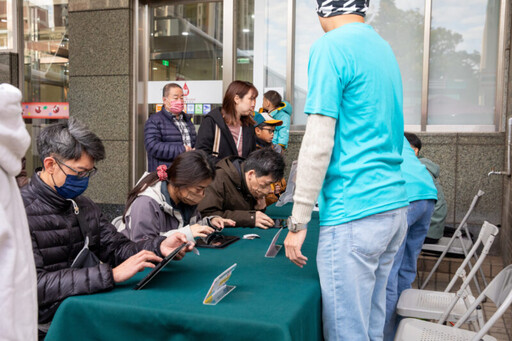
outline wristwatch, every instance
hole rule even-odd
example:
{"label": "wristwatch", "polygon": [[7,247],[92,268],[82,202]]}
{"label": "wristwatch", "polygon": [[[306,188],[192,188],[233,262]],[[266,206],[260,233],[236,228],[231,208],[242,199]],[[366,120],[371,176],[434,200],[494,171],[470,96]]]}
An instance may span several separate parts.
{"label": "wristwatch", "polygon": [[287,220],[287,226],[289,231],[294,232],[298,232],[302,230],[307,228],[307,223],[300,223],[296,222],[293,216],[290,216]]}

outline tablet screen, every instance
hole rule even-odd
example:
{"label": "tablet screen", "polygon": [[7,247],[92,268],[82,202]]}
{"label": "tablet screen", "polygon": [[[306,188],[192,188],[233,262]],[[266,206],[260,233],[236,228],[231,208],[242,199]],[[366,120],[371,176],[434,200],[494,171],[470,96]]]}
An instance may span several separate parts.
{"label": "tablet screen", "polygon": [[158,264],[153,269],[149,274],[140,281],[138,282],[134,288],[134,290],[140,290],[157,275],[160,271],[162,269],[184,248],[187,244],[188,243],[184,243],[181,245],[173,251]]}

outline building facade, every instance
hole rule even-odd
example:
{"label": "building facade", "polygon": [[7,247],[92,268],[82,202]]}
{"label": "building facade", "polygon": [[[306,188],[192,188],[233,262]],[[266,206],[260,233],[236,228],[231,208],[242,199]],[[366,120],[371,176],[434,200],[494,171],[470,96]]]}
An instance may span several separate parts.
{"label": "building facade", "polygon": [[[21,88],[24,95],[24,113],[28,130],[35,137],[42,127],[69,113],[85,122],[105,143],[107,155],[86,193],[112,215],[120,213],[128,192],[145,170],[145,152],[143,142],[144,121],[161,106],[161,89],[166,82],[178,82],[185,88],[187,113],[194,114],[194,124],[200,124],[202,116],[221,104],[223,91],[233,79],[252,81],[259,88],[258,107],[264,91],[274,88],[293,104],[293,130],[287,156],[288,162],[297,158],[306,118],[302,111],[307,90],[307,64],[309,47],[322,33],[312,0],[137,1],[121,0],[0,0],[0,82],[8,82]],[[494,0],[449,1],[427,0],[376,0],[371,2],[366,20],[392,45],[401,68],[404,88],[404,116],[407,130],[418,134],[424,143],[423,154],[441,166],[441,178],[449,208],[448,222],[455,224],[461,220],[478,188],[487,192],[469,221],[476,226],[486,220],[502,226],[499,237],[505,263],[512,263],[512,242],[511,177],[506,175],[488,174],[491,170],[506,171],[510,156],[507,119],[512,118],[510,42],[510,2]],[[26,155],[29,173],[41,164],[34,147]]]}

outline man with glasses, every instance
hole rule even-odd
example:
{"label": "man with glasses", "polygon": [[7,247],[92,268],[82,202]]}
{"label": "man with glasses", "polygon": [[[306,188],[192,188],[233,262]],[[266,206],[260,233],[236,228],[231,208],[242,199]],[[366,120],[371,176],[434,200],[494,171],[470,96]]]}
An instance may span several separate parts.
{"label": "man with glasses", "polygon": [[[37,274],[40,336],[44,336],[60,303],[69,296],[89,294],[111,289],[118,283],[125,281],[146,267],[154,267],[154,263],[159,262],[176,248],[187,241],[185,235],[177,233],[167,238],[163,237],[136,242],[131,241],[118,232],[103,216],[98,206],[89,199],[81,195],[88,187],[89,180],[97,171],[95,163],[104,159],[105,151],[101,140],[81,123],[72,118],[67,122],[51,125],[42,130],[37,139],[37,149],[43,163],[43,169],[32,177],[31,182],[21,190],[28,219]],[[79,254],[86,254],[91,259],[81,264]],[[192,250],[192,245],[188,245],[187,251]],[[178,258],[185,256],[183,250]]]}
{"label": "man with glasses", "polygon": [[[282,154],[283,150],[281,145],[272,143],[274,138],[276,127],[281,126],[283,121],[272,118],[269,113],[263,112],[261,113],[257,113],[254,118],[255,121],[256,149],[267,148],[272,148],[277,152]],[[283,177],[271,185],[271,192],[265,197],[266,205],[268,206],[278,201],[280,196],[286,189],[286,180]]]}
{"label": "man with glasses", "polygon": [[285,164],[282,156],[268,147],[253,152],[245,159],[235,156],[224,158],[216,164],[216,178],[205,191],[205,197],[198,206],[202,216],[211,216],[215,215],[234,220],[237,227],[258,227],[264,229],[274,226],[274,221],[260,210],[266,207],[265,198],[271,191],[272,184],[283,177]]}

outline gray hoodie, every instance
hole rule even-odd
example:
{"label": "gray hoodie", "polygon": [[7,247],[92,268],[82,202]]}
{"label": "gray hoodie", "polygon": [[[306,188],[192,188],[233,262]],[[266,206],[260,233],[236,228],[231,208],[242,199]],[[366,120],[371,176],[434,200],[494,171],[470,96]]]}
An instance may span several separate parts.
{"label": "gray hoodie", "polygon": [[[168,203],[162,191],[162,182],[158,181],[157,183],[140,193],[130,206],[126,214],[126,224],[121,223],[117,230],[132,240],[136,241],[153,238],[159,235],[166,237],[174,233],[179,232],[184,233],[189,241],[194,241],[194,238],[190,226],[197,223],[201,225],[209,226],[209,220],[213,217],[207,217],[202,220],[197,208],[193,213],[188,225],[184,225],[184,220],[181,212]],[[146,172],[141,179],[147,175]]]}

